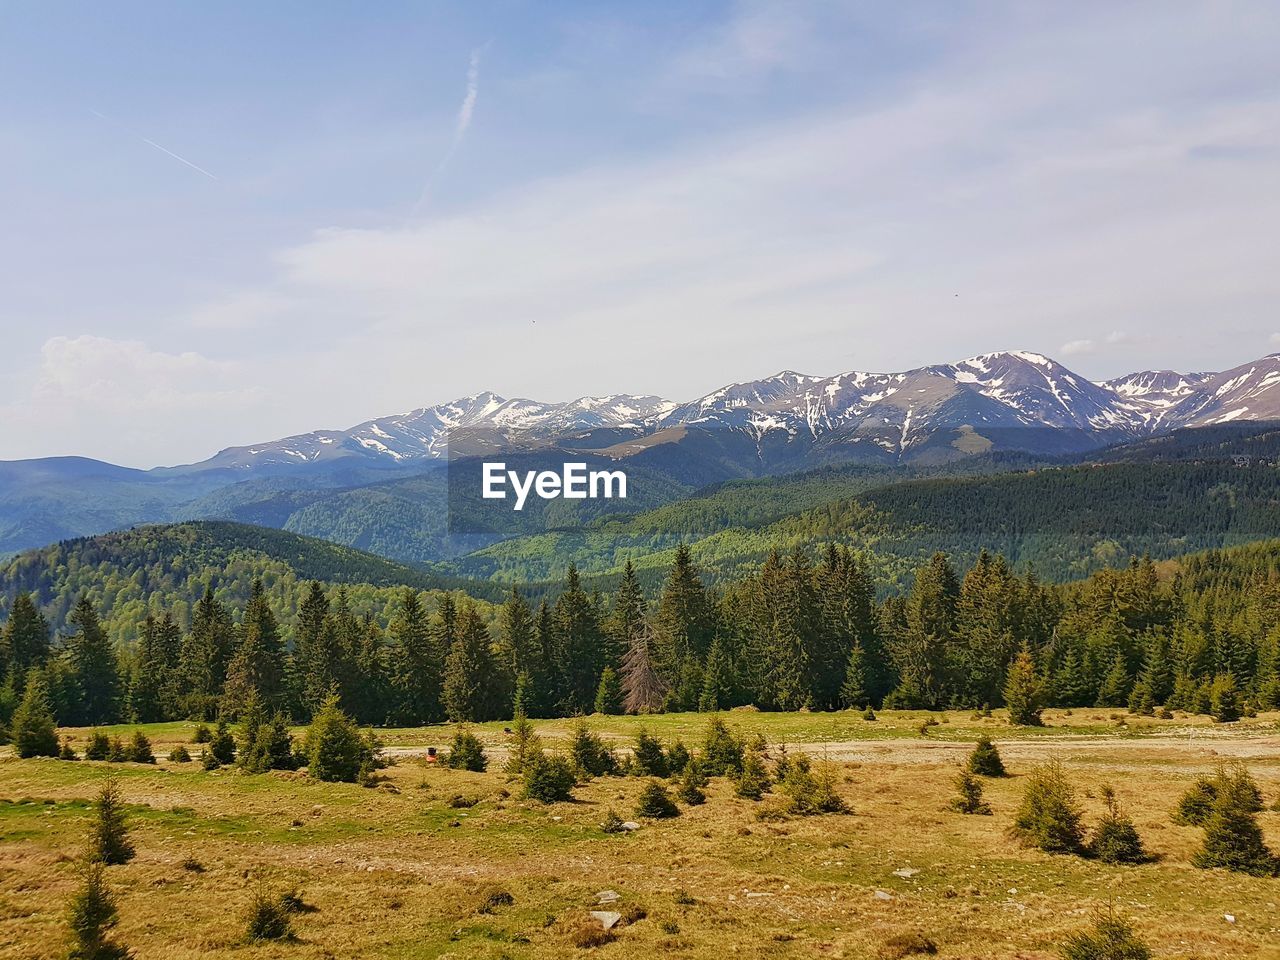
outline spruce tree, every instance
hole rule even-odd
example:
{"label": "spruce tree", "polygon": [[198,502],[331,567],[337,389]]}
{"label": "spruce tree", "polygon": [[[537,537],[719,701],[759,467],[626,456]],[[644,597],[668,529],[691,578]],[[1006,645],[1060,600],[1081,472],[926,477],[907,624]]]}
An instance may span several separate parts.
{"label": "spruce tree", "polygon": [[330,694],[312,720],[306,736],[304,751],[307,758],[308,776],[323,781],[357,782],[371,767],[375,761],[375,746],[361,733],[349,716],[342,711],[336,694]]}
{"label": "spruce tree", "polygon": [[849,654],[844,677],[840,689],[840,702],[847,709],[863,709],[870,705],[867,658],[861,641],[856,641]]}
{"label": "spruce tree", "polygon": [[614,715],[622,713],[622,692],[621,681],[618,675],[611,666],[606,666],[602,672],[596,695],[594,706],[594,712],[599,714]]}
{"label": "spruce tree", "polygon": [[330,602],[321,584],[312,580],[299,608],[295,636],[294,656],[301,686],[301,699],[307,714],[319,708],[337,683],[343,671],[344,665],[337,632],[337,624],[330,615]]}
{"label": "spruce tree", "polygon": [[211,584],[207,584],[201,599],[195,604],[189,634],[183,639],[176,677],[178,707],[189,717],[207,720],[214,720],[226,676],[227,666],[235,646],[235,628],[229,611],[216,600]]}
{"label": "spruce tree", "polygon": [[419,593],[411,588],[406,588],[401,597],[399,613],[390,626],[392,673],[392,685],[396,698],[395,721],[407,725],[418,725],[439,720],[443,714],[440,705],[440,687],[444,656],[439,649]]}
{"label": "spruce tree", "polygon": [[1040,697],[1041,686],[1028,645],[1024,643],[1021,650],[1010,667],[1004,688],[1004,699],[1009,711],[1010,724],[1023,726],[1042,726]]}
{"label": "spruce tree", "polygon": [[267,709],[277,709],[285,704],[285,666],[283,645],[277,620],[270,608],[262,580],[255,579],[251,587],[251,593],[241,627],[239,644],[228,665],[224,699],[227,710],[236,715],[242,710],[255,692]]}
{"label": "spruce tree", "polygon": [[488,631],[473,604],[469,602],[462,606],[456,621],[456,636],[446,662],[443,693],[446,714],[452,722],[485,721],[498,718],[506,698],[501,696],[498,672],[491,654]]}
{"label": "spruce tree", "polygon": [[157,722],[171,716],[171,700],[174,683],[173,672],[177,662],[179,630],[169,615],[159,618],[149,613],[145,620],[138,640],[133,680],[129,698],[134,720],[145,723]]}
{"label": "spruce tree", "polygon": [[619,666],[630,648],[632,639],[643,626],[646,607],[644,596],[632,561],[628,558],[625,562],[622,576],[615,594],[613,607],[605,626],[610,641],[609,660],[611,665]]}
{"label": "spruce tree", "polygon": [[106,884],[103,863],[99,860],[89,860],[81,865],[81,885],[70,903],[68,911],[68,923],[71,933],[71,946],[67,955],[68,960],[126,960],[133,955],[130,950],[109,938],[110,929],[117,923],[118,911],[115,901]]}
{"label": "spruce tree", "polygon": [[[4,629],[0,633],[0,647],[4,650],[8,668],[7,675],[11,678],[20,678],[33,668],[41,667],[48,661],[50,652],[50,633],[48,623],[38,608],[32,595],[23,591],[15,596]],[[0,681],[6,677],[0,672]]]}
{"label": "spruce tree", "polygon": [[731,703],[730,665],[723,641],[718,635],[712,642],[703,674],[703,682],[696,708],[701,712],[713,712],[729,707]]}
{"label": "spruce tree", "polygon": [[956,776],[955,781],[957,796],[950,802],[950,809],[966,815],[991,815],[990,805],[983,801],[983,790],[980,782],[968,768],[962,768]]}
{"label": "spruce tree", "polygon": [[1002,759],[996,746],[988,737],[984,736],[979,738],[967,761],[967,770],[977,775],[996,778],[1003,777],[1007,775]]}
{"label": "spruce tree", "polygon": [[1029,845],[1051,853],[1080,853],[1084,849],[1080,814],[1074,795],[1060,764],[1055,762],[1037,770],[1028,778],[1022,802],[1014,820],[1014,831]]}
{"label": "spruce tree", "polygon": [[90,860],[98,861],[106,865],[117,865],[126,863],[135,856],[134,845],[129,841],[123,802],[120,793],[118,783],[113,777],[108,777],[104,782],[95,803],[95,818],[89,841],[88,855]]}
{"label": "spruce tree", "polygon": [[1089,845],[1089,854],[1103,862],[1113,864],[1136,864],[1145,862],[1148,858],[1144,845],[1132,821],[1121,808],[1113,789],[1109,786],[1104,786],[1102,792],[1105,808],[1105,812]]}
{"label": "spruce tree", "polygon": [[54,718],[49,702],[48,688],[43,671],[34,670],[29,673],[23,698],[12,719],[12,737],[17,755],[22,758],[39,757],[55,757],[59,755],[59,747]]}
{"label": "spruce tree", "polygon": [[555,659],[564,684],[561,694],[561,706],[568,713],[589,713],[593,707],[596,690],[605,660],[605,654],[596,606],[582,587],[576,566],[570,563],[563,589],[553,608],[555,635]]}
{"label": "spruce tree", "polygon": [[623,661],[621,670],[622,680],[623,706],[627,713],[636,714],[650,713],[659,710],[664,700],[667,688],[657,668],[654,634],[643,620],[631,640],[631,646]]}
{"label": "spruce tree", "polygon": [[1225,673],[1215,677],[1210,688],[1209,699],[1209,711],[1215,722],[1226,723],[1237,721],[1242,715],[1239,689],[1233,674]]}
{"label": "spruce tree", "polygon": [[1204,839],[1202,849],[1191,858],[1193,865],[1202,868],[1221,868],[1256,876],[1274,876],[1280,864],[1264,843],[1261,829],[1257,822],[1258,792],[1256,784],[1242,767],[1233,771],[1220,773],[1216,782],[1216,794],[1211,812],[1204,822]]}
{"label": "spruce tree", "polygon": [[66,645],[71,674],[77,693],[74,716],[81,725],[90,725],[115,722],[119,719],[122,685],[117,658],[92,602],[82,593],[67,621],[78,629],[67,641]]}

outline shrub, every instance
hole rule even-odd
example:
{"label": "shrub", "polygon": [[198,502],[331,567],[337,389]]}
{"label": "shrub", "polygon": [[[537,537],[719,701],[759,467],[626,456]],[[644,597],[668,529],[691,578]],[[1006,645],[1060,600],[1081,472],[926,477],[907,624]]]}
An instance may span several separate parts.
{"label": "shrub", "polygon": [[701,759],[703,772],[708,776],[718,776],[735,775],[741,771],[743,763],[743,747],[719,717],[710,719],[705,737]]}
{"label": "shrub", "polygon": [[1059,764],[1054,762],[1033,772],[1028,779],[1021,805],[1015,818],[1014,830],[1027,844],[1052,853],[1080,853],[1084,847],[1079,813],[1072,790]]}
{"label": "shrub", "polygon": [[691,806],[701,805],[707,799],[702,788],[706,786],[707,779],[701,772],[700,764],[696,760],[692,760],[685,766],[681,775],[677,792],[677,796],[682,803]]}
{"label": "shrub", "polygon": [[801,753],[790,760],[786,775],[780,786],[786,799],[785,808],[790,813],[803,816],[831,813],[848,813],[848,807],[836,791],[836,770],[833,764],[821,763],[815,771],[808,757]]}
{"label": "shrub", "polygon": [[256,723],[247,733],[237,763],[249,773],[261,773],[276,769],[295,770],[299,765],[287,719],[282,713],[277,712],[270,721]]}
{"label": "shrub", "polygon": [[215,730],[208,741],[208,752],[219,764],[224,765],[234,763],[236,751],[234,739],[225,720],[219,720]]}
{"label": "shrub", "polygon": [[118,735],[110,738],[107,760],[111,762],[127,762],[130,758],[130,754],[122,739]]}
{"label": "shrub", "polygon": [[133,858],[135,851],[129,840],[123,805],[117,782],[113,777],[107,777],[95,802],[96,814],[89,841],[88,859],[108,865],[124,864]]}
{"label": "shrub", "polygon": [[623,832],[623,822],[614,809],[610,808],[600,826],[602,832],[610,834]]}
{"label": "shrub", "polygon": [[459,727],[454,734],[445,762],[449,768],[474,772],[485,772],[488,762],[481,741],[466,727]]}
{"label": "shrub", "polygon": [[1106,811],[1099,823],[1091,842],[1089,851],[1092,856],[1106,863],[1115,864],[1135,864],[1142,863],[1149,859],[1141,839],[1132,821],[1122,810],[1111,786],[1103,786],[1103,795]]}
{"label": "shrub", "polygon": [[679,775],[685,770],[691,759],[691,755],[688,749],[678,738],[667,752],[667,761],[670,775]]}
{"label": "shrub", "polygon": [[84,753],[85,759],[93,761],[106,761],[111,753],[111,742],[105,733],[96,729],[90,733]]}
{"label": "shrub", "polygon": [[968,758],[967,767],[970,772],[976,775],[997,778],[1006,776],[1007,772],[1004,766],[1002,758],[996,746],[989,737],[983,736],[977,742],[974,749]]}
{"label": "shrub", "polygon": [[200,754],[200,761],[202,768],[206,771],[212,771],[219,768],[223,765],[212,752],[206,749]]}
{"label": "shrub", "polygon": [[82,884],[69,904],[68,921],[71,932],[72,945],[67,955],[70,960],[123,960],[131,956],[131,951],[109,939],[108,932],[117,923],[117,909],[114,899],[105,883],[103,862],[91,859],[82,866]]}
{"label": "shrub", "polygon": [[69,761],[76,761],[80,759],[73,748],[71,738],[67,737],[62,742],[60,746],[58,755],[59,759]]}
{"label": "shrub", "polygon": [[1131,926],[1118,919],[1110,909],[1107,914],[1097,918],[1092,931],[1073,936],[1062,945],[1061,952],[1064,960],[1150,960],[1151,954],[1149,949],[1136,935]]}
{"label": "shrub", "polygon": [[212,738],[212,733],[209,727],[203,723],[199,723],[194,727],[191,743],[196,744],[208,744]]}
{"label": "shrub", "polygon": [[983,790],[980,782],[974,774],[967,768],[963,768],[958,774],[955,779],[957,795],[950,803],[950,809],[960,813],[970,815],[991,815],[991,808],[983,799]]}
{"label": "shrub", "polygon": [[125,759],[130,762],[154,764],[156,760],[149,740],[142,731],[138,729],[133,735],[129,743],[124,750]]}
{"label": "shrub", "polygon": [[47,684],[40,673],[33,673],[26,686],[23,698],[13,715],[10,735],[15,745],[17,755],[22,758],[59,756],[60,750],[53,713],[50,704]]}
{"label": "shrub", "polygon": [[869,704],[862,713],[862,719],[865,721],[876,721],[877,717],[872,707]]}
{"label": "shrub", "polygon": [[331,782],[358,782],[367,777],[376,762],[377,744],[372,738],[364,736],[353,721],[338,706],[337,694],[328,697],[321,709],[314,717],[307,733],[305,748],[308,764],[308,775],[319,780]]}
{"label": "shrub", "polygon": [[1204,822],[1205,834],[1202,849],[1192,857],[1193,866],[1204,868],[1222,867],[1232,871],[1258,876],[1274,876],[1279,863],[1265,844],[1255,815],[1261,805],[1257,785],[1242,767],[1232,772],[1221,772],[1218,777],[1216,795],[1211,813]]}
{"label": "shrub", "polygon": [[637,735],[633,755],[632,773],[636,776],[644,776],[665,777],[669,775],[669,765],[660,741],[642,728]]}
{"label": "shrub", "polygon": [[754,749],[745,752],[741,770],[737,778],[735,791],[738,796],[753,800],[760,800],[771,787],[771,780],[760,752]]}
{"label": "shrub", "polygon": [[483,893],[476,912],[480,914],[491,914],[499,907],[512,906],[515,902],[514,896],[502,888],[491,888]]}
{"label": "shrub", "polygon": [[886,940],[878,953],[879,960],[904,960],[909,956],[932,955],[937,954],[938,950],[935,942],[919,933],[912,932],[893,935]]}
{"label": "shrub", "polygon": [[939,721],[935,718],[929,717],[920,723],[917,729],[918,734],[922,737],[927,737],[931,728],[939,725]]}
{"label": "shrub", "polygon": [[290,910],[281,896],[268,894],[260,888],[254,895],[248,907],[245,918],[246,940],[250,942],[263,941],[273,941],[293,939],[293,934]]}
{"label": "shrub", "polygon": [[664,786],[656,780],[652,780],[643,788],[636,803],[635,810],[635,816],[640,817],[658,819],[674,817],[679,815],[679,810]]}
{"label": "shrub", "polygon": [[576,777],[572,766],[568,760],[559,756],[547,756],[539,751],[527,758],[524,765],[523,786],[522,797],[545,803],[552,803],[572,800],[572,789],[576,782]]}
{"label": "shrub", "polygon": [[591,731],[584,720],[579,720],[575,725],[569,753],[572,763],[579,778],[584,780],[615,773],[618,768],[612,752],[608,750],[599,736]]}

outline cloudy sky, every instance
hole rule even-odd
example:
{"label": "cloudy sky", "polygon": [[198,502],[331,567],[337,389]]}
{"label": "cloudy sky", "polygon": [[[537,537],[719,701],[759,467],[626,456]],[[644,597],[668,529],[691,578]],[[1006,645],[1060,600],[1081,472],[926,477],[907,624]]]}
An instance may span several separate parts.
{"label": "cloudy sky", "polygon": [[356,422],[486,390],[547,400],[610,392],[651,392],[682,399],[775,371],[899,370],[1000,349],[1038,349],[1096,380],[1145,366],[1220,370],[1280,348],[1280,4],[1261,2],[751,2],[568,2],[175,4],[158,1],[0,5],[0,388],[0,459],[79,453],[139,467],[200,460],[222,447]]}

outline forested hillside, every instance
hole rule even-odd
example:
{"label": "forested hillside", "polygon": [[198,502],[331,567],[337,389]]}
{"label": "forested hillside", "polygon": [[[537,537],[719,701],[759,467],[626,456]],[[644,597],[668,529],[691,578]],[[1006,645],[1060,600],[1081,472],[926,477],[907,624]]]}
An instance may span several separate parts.
{"label": "forested hillside", "polygon": [[490,584],[473,584],[399,564],[351,548],[274,529],[233,523],[209,521],[147,527],[62,542],[0,562],[0,612],[8,607],[19,593],[31,593],[56,632],[62,630],[79,596],[89,597],[113,640],[133,640],[148,609],[168,610],[179,624],[189,624],[191,609],[209,585],[219,601],[238,607],[247,602],[254,579],[263,581],[269,604],[277,616],[291,622],[300,585],[312,580],[346,587],[350,596],[369,609],[385,610],[396,587],[406,586],[433,591],[465,588],[478,598],[501,599],[501,588]]}
{"label": "forested hillside", "polygon": [[688,541],[695,561],[712,579],[732,578],[745,569],[758,568],[771,549],[809,548],[831,541],[874,552],[877,572],[890,584],[909,583],[910,572],[937,549],[970,563],[983,547],[1004,554],[1016,568],[1056,581],[1078,578],[1136,553],[1161,558],[1268,537],[1280,530],[1280,470],[1264,462],[1242,467],[1222,458],[1209,462],[1188,461],[1040,467],[967,476],[948,475],[886,483],[884,474],[843,469],[724,487],[712,493],[623,520],[500,542],[456,561],[454,569],[469,576],[521,581],[561,576],[571,560],[584,572],[617,571],[628,556],[642,569],[660,569],[671,562],[675,543]]}
{"label": "forested hillside", "polygon": [[[609,595],[590,592],[573,568],[556,590],[537,599],[514,587],[498,609],[455,592],[421,593],[426,579],[404,587],[305,583],[297,570],[247,550],[231,551],[224,569],[190,566],[164,537],[142,531],[138,554],[149,559],[130,574],[86,553],[49,554],[43,593],[14,593],[0,645],[0,670],[13,687],[0,701],[8,709],[34,670],[47,682],[64,720],[97,724],[125,717],[234,716],[252,701],[304,720],[333,688],[363,722],[405,724],[509,717],[514,697],[533,715],[723,709],[744,704],[783,710],[881,706],[916,708],[1008,706],[1028,724],[1043,705],[1181,709],[1231,719],[1250,707],[1280,707],[1280,542],[1271,541],[1157,564],[1145,558],[1060,587],[1013,571],[1003,557],[982,550],[967,569],[938,552],[914,572],[910,590],[895,593],[874,576],[877,560],[830,543],[819,551],[770,551],[760,569],[711,589],[688,548],[678,548],[655,599],[649,599],[630,563]],[[391,575],[360,556],[300,554],[298,569],[335,578]],[[194,556],[216,557],[219,532],[180,528]],[[48,621],[72,601],[64,633],[55,638]]]}

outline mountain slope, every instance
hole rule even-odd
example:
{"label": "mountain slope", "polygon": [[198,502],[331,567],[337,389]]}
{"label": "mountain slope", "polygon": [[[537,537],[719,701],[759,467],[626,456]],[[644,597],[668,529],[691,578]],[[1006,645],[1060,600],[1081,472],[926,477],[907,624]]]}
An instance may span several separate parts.
{"label": "mountain slope", "polygon": [[17,592],[34,591],[56,630],[60,628],[82,590],[106,613],[114,617],[127,640],[145,615],[144,598],[153,593],[183,615],[210,584],[221,599],[243,606],[253,577],[262,578],[276,603],[297,593],[291,588],[311,579],[334,585],[347,585],[362,603],[389,604],[398,587],[409,586],[422,590],[464,590],[480,598],[499,600],[503,589],[496,584],[478,584],[397,564],[347,547],[283,531],[226,522],[197,522],[150,526],[69,541],[22,553],[0,564],[0,607],[7,607]]}

